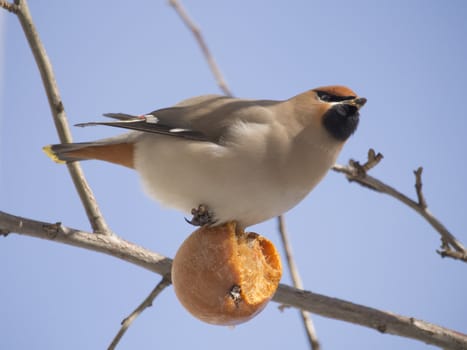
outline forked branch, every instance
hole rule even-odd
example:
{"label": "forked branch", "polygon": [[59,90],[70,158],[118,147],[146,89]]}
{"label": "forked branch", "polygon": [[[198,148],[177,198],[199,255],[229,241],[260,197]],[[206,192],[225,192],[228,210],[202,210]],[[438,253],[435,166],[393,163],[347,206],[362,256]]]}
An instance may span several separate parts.
{"label": "forked branch", "polygon": [[380,153],[376,154],[374,150],[370,149],[368,153],[368,159],[362,166],[358,161],[350,160],[348,166],[338,165],[334,165],[332,169],[337,172],[345,174],[349,181],[354,182],[371,189],[391,196],[405,204],[414,210],[427,220],[432,226],[441,236],[441,249],[437,251],[442,257],[446,256],[467,262],[467,251],[463,245],[428,209],[427,203],[422,191],[422,174],[423,168],[421,167],[414,171],[415,177],[415,185],[417,200],[413,200],[399,191],[383,182],[367,174],[367,172],[379,163],[383,157]]}

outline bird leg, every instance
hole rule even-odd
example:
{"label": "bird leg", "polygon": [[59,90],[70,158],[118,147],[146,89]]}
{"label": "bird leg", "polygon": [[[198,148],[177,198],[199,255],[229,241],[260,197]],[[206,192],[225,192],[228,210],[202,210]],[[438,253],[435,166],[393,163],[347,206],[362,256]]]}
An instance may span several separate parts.
{"label": "bird leg", "polygon": [[185,221],[195,226],[198,226],[211,225],[216,223],[216,220],[214,220],[214,215],[212,211],[205,205],[201,204],[197,207],[199,208],[194,208],[191,210],[192,218],[193,219],[189,220],[185,218]]}

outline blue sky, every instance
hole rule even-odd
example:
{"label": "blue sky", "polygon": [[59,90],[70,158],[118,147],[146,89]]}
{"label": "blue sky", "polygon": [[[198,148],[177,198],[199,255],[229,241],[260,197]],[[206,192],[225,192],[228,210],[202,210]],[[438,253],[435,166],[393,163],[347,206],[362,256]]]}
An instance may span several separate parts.
{"label": "blue sky", "polygon": [[[232,91],[239,97],[283,99],[320,85],[345,84],[367,98],[359,128],[339,157],[340,164],[351,158],[363,160],[370,146],[385,155],[384,160],[370,173],[414,198],[412,170],[424,166],[424,192],[430,209],[457,237],[467,245],[467,157],[467,112],[465,108],[467,5],[465,1],[303,1],[285,2],[257,1],[184,1],[184,5],[199,25]],[[440,243],[438,234],[417,214],[391,198],[348,183],[342,175],[330,173],[318,187],[286,216],[296,259],[307,290],[426,320],[467,333],[467,264],[440,258],[435,252]],[[104,112],[143,113],[175,103],[187,97],[219,91],[197,44],[166,1],[99,1],[66,2],[53,0],[46,3],[30,1],[34,21],[52,62],[70,124],[99,119]],[[16,235],[0,240],[1,287],[0,294],[0,349],[105,349],[119,328],[119,322],[149,293],[160,277],[137,267],[102,254]],[[54,164],[42,154],[41,146],[58,141],[35,63],[16,17],[2,11],[0,26],[2,30],[0,120],[0,198],[2,211],[88,230],[89,225],[65,167]],[[134,324],[121,341],[121,349],[187,348],[234,349],[256,347],[306,349],[307,345],[296,310],[287,309],[281,313],[273,302],[256,319],[232,329],[207,325],[193,318],[179,305],[170,286]],[[124,238],[171,257],[192,229],[183,221],[183,214],[163,208],[145,197],[136,175],[130,170],[94,161],[82,164],[110,227]],[[426,344],[317,316],[313,317],[320,340],[326,349],[354,348],[369,349],[429,349]],[[74,140],[82,141],[114,135],[121,131],[104,128],[73,128]],[[252,228],[279,244],[275,220]],[[291,283],[287,272],[281,282]]]}

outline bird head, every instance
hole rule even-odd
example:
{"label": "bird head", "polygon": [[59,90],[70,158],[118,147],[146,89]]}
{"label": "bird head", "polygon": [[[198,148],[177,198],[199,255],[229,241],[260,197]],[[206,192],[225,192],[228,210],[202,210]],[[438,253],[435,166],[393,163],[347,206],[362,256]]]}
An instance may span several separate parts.
{"label": "bird head", "polygon": [[350,89],[344,86],[327,86],[325,87],[321,87],[311,90],[317,103],[322,105],[324,108],[321,117],[322,124],[332,137],[340,141],[346,141],[355,131],[359,122],[359,109],[366,103],[367,99],[362,97],[358,97],[357,94]]}

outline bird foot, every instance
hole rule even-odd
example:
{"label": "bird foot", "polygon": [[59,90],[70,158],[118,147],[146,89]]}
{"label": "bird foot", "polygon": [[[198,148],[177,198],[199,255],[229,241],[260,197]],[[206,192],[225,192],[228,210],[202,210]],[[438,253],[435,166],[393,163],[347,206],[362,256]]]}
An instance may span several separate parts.
{"label": "bird foot", "polygon": [[197,226],[211,225],[216,223],[218,221],[214,220],[214,215],[212,211],[205,205],[201,204],[197,207],[199,208],[193,208],[191,211],[192,217],[191,221],[186,218],[184,220],[192,225]]}

